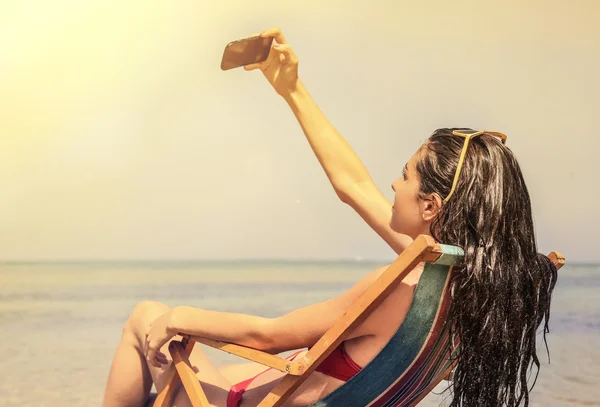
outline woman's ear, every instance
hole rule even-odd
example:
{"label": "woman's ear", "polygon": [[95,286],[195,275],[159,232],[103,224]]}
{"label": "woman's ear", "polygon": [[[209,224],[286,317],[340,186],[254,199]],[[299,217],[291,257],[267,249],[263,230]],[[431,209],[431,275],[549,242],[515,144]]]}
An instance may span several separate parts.
{"label": "woman's ear", "polygon": [[422,217],[425,222],[431,222],[437,217],[442,206],[442,200],[438,194],[435,193],[431,194],[425,194],[422,199],[423,200],[422,211]]}

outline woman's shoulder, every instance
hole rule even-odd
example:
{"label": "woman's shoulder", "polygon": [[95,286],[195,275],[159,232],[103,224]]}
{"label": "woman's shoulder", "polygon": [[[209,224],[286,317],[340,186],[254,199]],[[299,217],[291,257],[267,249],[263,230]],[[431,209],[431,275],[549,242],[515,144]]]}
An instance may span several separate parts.
{"label": "woman's shoulder", "polygon": [[[424,263],[421,263],[416,266],[402,279],[402,283],[408,285],[415,285],[417,284],[424,269]],[[389,268],[393,266],[393,262],[377,269],[370,273],[367,277],[373,282],[383,276],[383,275]]]}

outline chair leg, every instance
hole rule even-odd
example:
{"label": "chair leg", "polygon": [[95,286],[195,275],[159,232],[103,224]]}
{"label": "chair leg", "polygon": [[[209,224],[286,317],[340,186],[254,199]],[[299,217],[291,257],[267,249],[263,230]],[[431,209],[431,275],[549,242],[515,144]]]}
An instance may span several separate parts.
{"label": "chair leg", "polygon": [[[170,407],[176,391],[181,383],[181,380],[176,368],[174,359],[167,373],[166,384],[162,391],[157,395],[152,406],[155,407]],[[185,354],[189,355],[193,349],[195,341],[189,341],[186,337],[180,342],[176,342],[185,347]]]}
{"label": "chair leg", "polygon": [[211,407],[202,388],[190,363],[184,347],[181,342],[173,341],[169,345],[169,350],[172,356],[175,367],[193,407]]}

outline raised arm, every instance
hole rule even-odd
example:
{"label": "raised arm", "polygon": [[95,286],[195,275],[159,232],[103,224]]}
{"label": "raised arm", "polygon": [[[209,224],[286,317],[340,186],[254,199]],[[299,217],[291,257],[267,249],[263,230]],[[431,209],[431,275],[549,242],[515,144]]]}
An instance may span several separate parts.
{"label": "raised arm", "polygon": [[389,223],[392,213],[392,205],[377,187],[371,177],[366,168],[357,155],[347,142],[329,121],[319,108],[299,79],[294,91],[285,96],[286,100],[300,124],[311,147],[341,201],[352,207],[378,235],[382,237],[395,252],[399,254],[413,241],[410,237],[393,231],[390,227]]}
{"label": "raised arm", "polygon": [[376,186],[364,165],[350,146],[323,114],[298,77],[298,59],[278,28],[264,31],[261,35],[274,37],[275,42],[267,61],[246,67],[247,70],[260,69],[275,89],[287,102],[297,119],[312,149],[341,201],[351,206],[367,223],[377,233],[385,240],[396,253],[400,253],[412,242],[411,238],[393,231],[389,225],[392,205]]}

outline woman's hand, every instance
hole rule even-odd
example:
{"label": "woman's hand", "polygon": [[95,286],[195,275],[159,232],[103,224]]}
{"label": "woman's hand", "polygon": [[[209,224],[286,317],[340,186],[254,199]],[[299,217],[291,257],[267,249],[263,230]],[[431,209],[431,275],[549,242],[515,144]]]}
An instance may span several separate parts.
{"label": "woman's hand", "polygon": [[171,311],[169,311],[157,318],[151,325],[146,333],[146,337],[144,351],[147,361],[154,366],[159,367],[164,364],[168,363],[167,356],[160,351],[161,347],[178,333],[169,328],[171,316]]}
{"label": "woman's hand", "polygon": [[279,28],[272,28],[266,30],[259,35],[264,38],[273,37],[274,41],[267,59],[263,62],[245,66],[244,69],[249,71],[251,70],[260,69],[266,78],[273,87],[277,93],[284,97],[295,91],[298,83],[298,59],[291,47],[286,41],[284,36]]}

